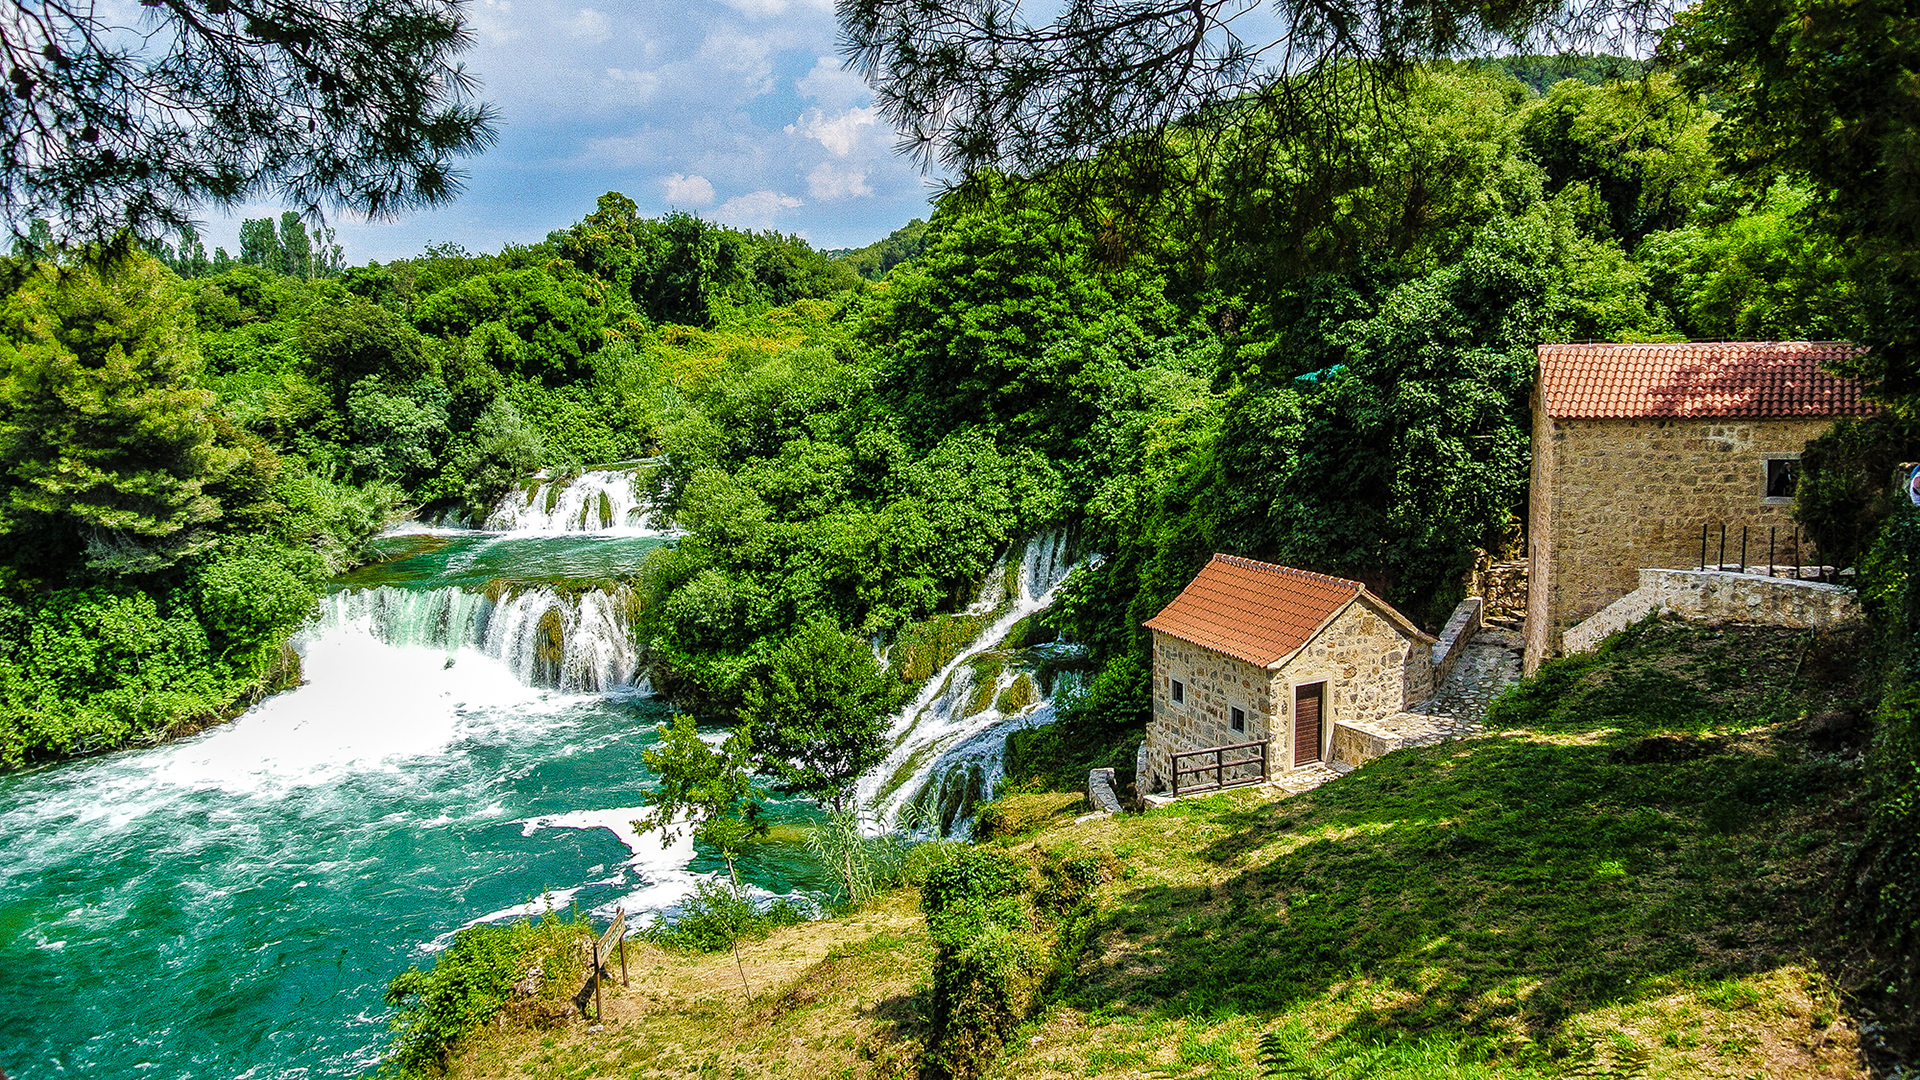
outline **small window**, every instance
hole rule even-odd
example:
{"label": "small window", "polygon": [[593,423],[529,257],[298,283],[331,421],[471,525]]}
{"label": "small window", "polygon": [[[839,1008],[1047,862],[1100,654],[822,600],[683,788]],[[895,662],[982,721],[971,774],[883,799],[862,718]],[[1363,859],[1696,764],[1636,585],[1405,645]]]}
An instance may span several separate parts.
{"label": "small window", "polygon": [[1769,458],[1766,462],[1766,486],[1765,497],[1770,498],[1789,499],[1794,496],[1799,470],[1799,460],[1795,458]]}
{"label": "small window", "polygon": [[1230,709],[1230,724],[1233,731],[1245,733],[1246,728],[1246,716],[1242,709],[1235,707]]}
{"label": "small window", "polygon": [[1173,703],[1178,704],[1184,703],[1184,696],[1185,688],[1183,682],[1176,680],[1170,680],[1170,696]]}

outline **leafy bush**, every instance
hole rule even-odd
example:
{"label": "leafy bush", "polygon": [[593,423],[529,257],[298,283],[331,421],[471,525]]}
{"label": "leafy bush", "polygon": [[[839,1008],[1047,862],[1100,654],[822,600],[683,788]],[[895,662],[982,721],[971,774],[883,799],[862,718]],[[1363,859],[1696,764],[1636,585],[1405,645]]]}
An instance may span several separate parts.
{"label": "leafy bush", "polygon": [[701,881],[690,896],[683,900],[673,919],[658,917],[639,934],[642,938],[665,947],[694,952],[713,952],[728,949],[738,941],[762,939],[776,929],[809,921],[811,913],[788,898],[777,898],[761,906],[724,880],[715,878]]}
{"label": "leafy bush", "polygon": [[1040,868],[1041,886],[1034,891],[1029,867],[1004,850],[991,847],[945,846],[921,887],[922,909],[937,950],[933,971],[929,1035],[922,1064],[923,1075],[969,1080],[985,1074],[1013,1029],[1065,983],[1090,933],[1093,909],[1092,890],[1110,876],[1108,863],[1098,858],[1044,859]]}
{"label": "leafy bush", "polygon": [[455,1042],[471,1030],[493,1019],[509,999],[514,983],[538,967],[541,972],[539,995],[568,994],[584,981],[587,967],[579,955],[579,938],[596,933],[589,919],[575,911],[561,916],[550,911],[544,917],[501,924],[482,924],[462,929],[427,971],[413,966],[390,981],[385,1000],[399,1009],[392,1022],[397,1037],[381,1068],[381,1076],[431,1077],[443,1074]]}

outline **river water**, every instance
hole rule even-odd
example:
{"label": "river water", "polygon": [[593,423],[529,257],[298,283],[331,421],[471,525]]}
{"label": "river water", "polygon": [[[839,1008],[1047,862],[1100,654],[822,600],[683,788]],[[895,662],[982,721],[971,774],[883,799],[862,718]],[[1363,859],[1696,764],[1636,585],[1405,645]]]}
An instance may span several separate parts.
{"label": "river water", "polygon": [[[669,537],[649,527],[630,469],[589,472],[566,484],[528,484],[487,518],[487,531],[418,527],[381,539],[385,560],[342,578],[297,641],[307,683],[195,738],[0,777],[0,1068],[16,1080],[58,1077],[276,1078],[362,1075],[376,1066],[389,1036],[385,984],[412,963],[425,966],[461,926],[574,904],[603,918],[619,903],[635,914],[668,910],[722,864],[685,841],[669,847],[632,831],[651,780],[640,759],[668,712],[639,679],[621,578]],[[862,784],[862,796],[890,824],[916,803],[921,832],[964,833],[974,805],[992,792],[1007,732],[1052,719],[1053,674],[1032,685],[1042,656],[1002,641],[1018,622],[1047,606],[1067,573],[1065,539],[1052,533],[1015,546],[985,584],[971,613],[983,628],[894,719],[889,760]],[[827,886],[796,844],[758,844],[741,864],[742,877],[761,894],[817,894]],[[774,816],[802,820],[808,812],[787,803]]]}
{"label": "river water", "polygon": [[[639,759],[667,711],[637,687],[622,595],[578,584],[622,574],[665,538],[626,516],[629,473],[583,475],[546,514],[531,495],[490,535],[447,530],[383,541],[397,559],[349,576],[298,640],[307,683],[195,738],[0,777],[0,1067],[17,1080],[67,1076],[263,1078],[361,1075],[375,1065],[387,1041],[386,981],[412,963],[425,965],[458,927],[554,903],[607,913],[617,902],[642,913],[669,907],[720,865],[683,842],[668,849],[630,829],[650,780]],[[749,882],[774,894],[823,887],[796,848],[764,844],[742,867]]]}

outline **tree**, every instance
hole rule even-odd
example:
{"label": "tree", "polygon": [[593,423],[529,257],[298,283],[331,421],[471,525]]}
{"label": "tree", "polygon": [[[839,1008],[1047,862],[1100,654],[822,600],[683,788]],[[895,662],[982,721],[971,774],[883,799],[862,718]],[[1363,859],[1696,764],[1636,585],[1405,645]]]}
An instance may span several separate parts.
{"label": "tree", "polygon": [[802,795],[824,804],[835,814],[847,812],[857,779],[885,759],[887,720],[898,699],[898,682],[886,677],[863,642],[839,630],[825,618],[807,622],[772,654],[764,676],[747,687],[741,716],[752,733],[755,764],[777,777],[777,790]]}
{"label": "tree", "polygon": [[[1074,175],[1079,188],[1109,198],[1126,189],[1129,204],[1155,205],[1194,186],[1194,155],[1217,146],[1225,163],[1281,145],[1303,149],[1309,174],[1339,176],[1355,167],[1339,140],[1341,125],[1359,108],[1390,124],[1408,76],[1420,61],[1488,53],[1521,45],[1625,44],[1643,42],[1671,10],[1666,0],[1578,0],[1549,4],[1481,4],[1463,0],[1359,6],[1326,0],[1274,4],[1267,19],[1251,14],[1262,5],[1241,0],[1077,0],[1036,10],[1012,0],[848,0],[838,7],[846,55],[874,89],[877,103],[919,158],[966,182],[994,171],[1020,177]],[[1234,132],[1255,120],[1267,131],[1262,144],[1235,143]],[[1203,200],[1191,204],[1197,224],[1210,220]],[[1045,25],[1030,21],[1032,9],[1054,16]],[[1203,186],[1211,169],[1203,159],[1197,167]]]}
{"label": "tree", "polygon": [[278,273],[284,272],[285,255],[281,240],[271,218],[243,220],[239,231],[240,249],[239,262]]}
{"label": "tree", "polygon": [[[642,752],[642,761],[659,779],[659,785],[646,795],[647,815],[632,824],[640,832],[658,832],[669,844],[689,830],[695,840],[711,845],[723,855],[735,896],[745,898],[735,862],[747,842],[767,833],[750,768],[753,751],[750,734],[738,730],[717,748],[703,741],[692,718],[683,714],[670,725],[658,726],[659,744]],[[752,997],[734,937],[730,942],[748,998]]]}
{"label": "tree", "polygon": [[337,401],[343,403],[350,387],[364,378],[377,377],[398,384],[409,384],[429,373],[431,365],[420,334],[398,316],[381,307],[355,297],[347,303],[319,307],[305,321],[300,330],[300,345],[309,360],[308,370],[315,380],[332,391]]}
{"label": "tree", "polygon": [[213,543],[209,527],[222,510],[207,488],[238,463],[239,452],[219,444],[211,417],[215,396],[197,385],[201,362],[184,291],[156,260],[138,252],[108,267],[42,265],[0,308],[0,545],[8,566],[43,569],[64,567],[80,554],[94,567],[124,573],[164,568]]}
{"label": "tree", "polygon": [[414,321],[419,328],[435,335],[469,337],[469,345],[481,345],[488,360],[502,370],[556,383],[588,372],[587,357],[605,345],[604,287],[560,264],[567,275],[560,279],[543,269],[508,270],[476,276],[425,297],[415,306]]}
{"label": "tree", "polygon": [[311,239],[298,212],[289,210],[282,213],[279,225],[280,272],[286,275],[310,279],[314,276],[314,253]]}
{"label": "tree", "polygon": [[309,215],[332,206],[385,215],[451,198],[460,186],[453,159],[483,149],[494,137],[492,109],[472,101],[474,82],[454,59],[471,41],[458,0],[358,0],[271,2],[267,0],[154,0],[129,19],[124,8],[101,5],[16,4],[1,44],[10,85],[0,99],[0,140],[13,149],[0,160],[0,209],[15,226],[37,216],[55,220],[70,237],[103,240],[124,230],[149,238],[176,231],[200,205],[235,206],[274,191]]}
{"label": "tree", "polygon": [[1606,204],[1609,230],[1629,249],[1649,232],[1681,226],[1714,177],[1714,160],[1707,136],[1716,117],[1690,95],[1678,88],[1670,75],[1658,74],[1642,80],[1590,86],[1569,79],[1557,85],[1523,115],[1519,136],[1529,155],[1548,171],[1548,192],[1553,195],[1572,183],[1587,183]]}
{"label": "tree", "polygon": [[1726,106],[1726,119],[1716,129],[1716,143],[1732,173],[1758,183],[1780,176],[1803,176],[1814,182],[1816,223],[1857,256],[1866,322],[1863,343],[1872,347],[1856,368],[1909,413],[1920,403],[1920,156],[1912,151],[1920,139],[1920,96],[1911,73],[1920,67],[1920,41],[1909,31],[1920,11],[1912,0],[1845,3],[1834,0],[1707,0],[1681,15],[1662,50],[1688,87],[1714,95]]}

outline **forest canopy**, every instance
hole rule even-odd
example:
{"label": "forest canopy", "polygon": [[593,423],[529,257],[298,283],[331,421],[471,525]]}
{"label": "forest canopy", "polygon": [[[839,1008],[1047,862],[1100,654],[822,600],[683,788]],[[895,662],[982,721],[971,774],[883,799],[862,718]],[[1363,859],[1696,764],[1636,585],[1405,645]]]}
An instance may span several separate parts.
{"label": "forest canopy", "polygon": [[[684,532],[637,579],[638,632],[655,685],[699,717],[780,711],[764,689],[801,626],[821,641],[901,639],[967,602],[1006,547],[1042,528],[1066,527],[1088,564],[1051,622],[1092,649],[1091,743],[1124,738],[1144,707],[1142,620],[1219,550],[1361,578],[1429,625],[1445,616],[1476,548],[1497,552],[1523,526],[1528,388],[1534,347],[1547,340],[1851,334],[1860,318],[1843,259],[1803,222],[1804,188],[1754,192],[1723,173],[1709,144],[1719,114],[1670,79],[1595,62],[1538,91],[1538,64],[1431,64],[1412,71],[1402,124],[1346,123],[1340,151],[1366,166],[1325,191],[1341,213],[1276,214],[1312,161],[1283,148],[1223,177],[1193,173],[1189,197],[1225,212],[1207,248],[1182,232],[1190,206],[1138,221],[1088,208],[1073,176],[1016,181],[989,175],[873,248],[825,254],[790,236],[730,230],[682,213],[649,220],[618,192],[542,242],[478,254],[447,244],[382,265],[347,266],[296,217],[252,223],[240,258],[206,254],[192,233],[110,270],[76,257],[21,263],[0,315],[8,326],[0,400],[0,534],[15,622],[0,621],[0,697],[10,711],[8,761],[108,744],[215,710],[269,676],[304,606],[392,513],[479,517],[531,472],[662,455],[652,495]],[[212,683],[117,727],[102,719],[130,683],[82,647],[36,651],[27,639],[103,604],[124,604],[161,652],[222,674]],[[37,718],[54,684],[72,704],[58,726]],[[1266,139],[1253,109],[1234,137]]]}

